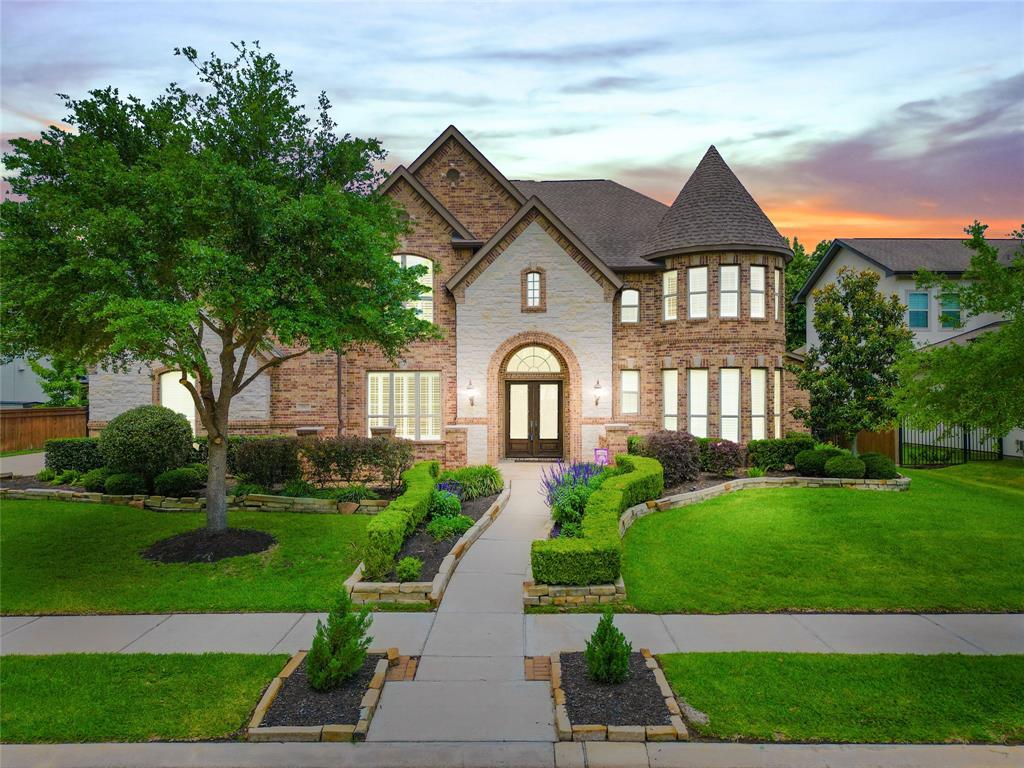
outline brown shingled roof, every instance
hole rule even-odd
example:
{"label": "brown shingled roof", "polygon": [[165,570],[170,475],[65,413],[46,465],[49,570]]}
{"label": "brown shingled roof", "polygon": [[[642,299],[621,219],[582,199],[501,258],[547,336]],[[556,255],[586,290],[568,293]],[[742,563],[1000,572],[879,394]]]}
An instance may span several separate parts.
{"label": "brown shingled roof", "polygon": [[648,259],[698,251],[757,250],[792,254],[787,243],[729,167],[715,147],[711,146],[652,235],[647,239],[641,254]]}

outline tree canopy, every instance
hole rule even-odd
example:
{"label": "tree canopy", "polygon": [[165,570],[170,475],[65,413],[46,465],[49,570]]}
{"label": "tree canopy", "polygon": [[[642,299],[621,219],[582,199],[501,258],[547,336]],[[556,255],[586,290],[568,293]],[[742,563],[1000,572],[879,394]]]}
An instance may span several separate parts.
{"label": "tree canopy", "polygon": [[795,297],[831,246],[831,240],[821,240],[809,255],[804,246],[795,236],[791,245],[794,255],[786,266],[784,291],[785,303],[786,349],[791,350],[804,345],[806,341],[806,304],[792,304]]}

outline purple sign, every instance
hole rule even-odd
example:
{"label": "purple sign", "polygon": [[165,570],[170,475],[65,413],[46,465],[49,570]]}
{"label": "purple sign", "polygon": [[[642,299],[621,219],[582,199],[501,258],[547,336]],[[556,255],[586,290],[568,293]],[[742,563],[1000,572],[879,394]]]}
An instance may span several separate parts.
{"label": "purple sign", "polygon": [[609,465],[609,449],[605,447],[599,447],[594,449],[594,459],[597,464],[604,466]]}

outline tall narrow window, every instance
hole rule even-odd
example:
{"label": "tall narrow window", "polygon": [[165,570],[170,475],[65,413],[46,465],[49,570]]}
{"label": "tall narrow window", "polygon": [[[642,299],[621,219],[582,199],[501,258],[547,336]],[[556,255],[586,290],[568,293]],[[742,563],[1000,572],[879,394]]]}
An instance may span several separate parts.
{"label": "tall narrow window", "polygon": [[540,274],[537,272],[529,272],[527,275],[527,293],[526,302],[528,307],[536,307],[540,306]]}
{"label": "tall narrow window", "polygon": [[633,289],[624,289],[621,294],[621,305],[620,322],[625,323],[637,323],[639,320],[639,314],[640,310],[639,303],[640,291]]}
{"label": "tall narrow window", "polygon": [[751,405],[751,440],[757,440],[766,439],[766,369],[752,369],[750,383]]}
{"label": "tall narrow window", "polygon": [[434,321],[433,282],[433,263],[430,259],[410,254],[395,254],[392,258],[404,268],[419,266],[426,266],[426,272],[419,277],[419,282],[422,287],[419,299],[405,303],[407,307],[414,309],[419,316],[430,321]]}
{"label": "tall narrow window", "polygon": [[707,437],[708,407],[708,371],[704,369],[688,369],[688,395],[687,399],[689,420],[689,431],[696,437]]}
{"label": "tall narrow window", "polygon": [[377,426],[394,426],[396,437],[412,440],[439,440],[441,423],[441,385],[439,372],[400,372],[369,372],[368,377],[368,400],[367,405],[368,429]]}
{"label": "tall narrow window", "polygon": [[956,293],[943,293],[940,298],[940,326],[944,329],[954,329],[960,327],[961,319],[961,311],[959,295]]}
{"label": "tall narrow window", "polygon": [[910,292],[908,295],[908,308],[907,319],[909,328],[914,329],[927,329],[929,326],[929,293],[922,291],[920,292]]}
{"label": "tall narrow window", "polygon": [[782,393],[782,372],[780,368],[774,369],[773,386],[773,416],[774,426],[773,436],[777,439],[782,438],[781,419],[782,413],[781,409]]}
{"label": "tall narrow window", "polygon": [[545,273],[541,268],[529,268],[521,271],[521,312],[546,312],[546,296]]}
{"label": "tall narrow window", "polygon": [[740,418],[740,370],[736,368],[721,368],[720,373],[720,437],[735,442],[739,442],[740,434],[739,424]]}
{"label": "tall narrow window", "polygon": [[720,317],[735,318],[739,316],[739,281],[740,269],[739,265],[725,265],[720,267]]}
{"label": "tall narrow window", "polygon": [[781,314],[781,298],[782,270],[777,268],[774,271],[773,301],[774,305],[774,309],[773,314],[776,321],[780,320]]}
{"label": "tall narrow window", "polygon": [[662,373],[663,383],[663,429],[675,431],[678,429],[678,371],[674,369],[663,369]]}
{"label": "tall narrow window", "polygon": [[638,370],[623,370],[621,373],[621,414],[639,414],[639,382],[640,374]]}
{"label": "tall narrow window", "polygon": [[764,266],[754,265],[750,267],[750,317],[763,319],[765,316],[765,278],[766,274]]}
{"label": "tall narrow window", "polygon": [[677,320],[678,285],[678,278],[676,270],[670,270],[663,273],[663,320]]}
{"label": "tall narrow window", "polygon": [[688,278],[688,317],[692,319],[705,319],[708,315],[707,295],[708,283],[708,270],[706,266],[688,268],[687,272]]}

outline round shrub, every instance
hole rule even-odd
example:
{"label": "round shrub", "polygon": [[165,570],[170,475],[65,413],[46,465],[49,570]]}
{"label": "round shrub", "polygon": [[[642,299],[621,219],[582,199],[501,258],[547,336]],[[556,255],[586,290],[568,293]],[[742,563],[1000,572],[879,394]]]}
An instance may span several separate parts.
{"label": "round shrub", "polygon": [[573,523],[581,524],[587,502],[594,490],[588,482],[579,484],[564,484],[558,487],[554,494],[554,499],[551,509],[551,515],[554,521],[561,524]]}
{"label": "round shrub", "polygon": [[136,473],[116,473],[109,476],[105,482],[104,489],[107,494],[116,495],[132,495],[145,493],[147,489],[147,484],[144,478],[140,475]]}
{"label": "round shrub", "polygon": [[723,439],[717,439],[710,442],[707,449],[707,471],[716,475],[726,477],[732,477],[743,462],[743,453],[741,448],[737,443]]}
{"label": "round shrub", "polygon": [[898,473],[894,462],[889,458],[881,454],[872,452],[859,455],[860,460],[864,463],[866,468],[865,477],[871,479],[892,479],[897,477]]}
{"label": "round shrub", "polygon": [[825,476],[835,478],[860,479],[864,477],[866,469],[865,464],[861,459],[851,455],[840,455],[829,459],[824,466]]}
{"label": "round shrub", "polygon": [[697,441],[690,433],[662,430],[648,436],[646,444],[646,455],[658,460],[663,467],[665,487],[672,487],[697,478],[700,471],[700,459]]}
{"label": "round shrub", "polygon": [[82,476],[80,481],[85,490],[91,492],[104,492],[106,481],[111,474],[109,469],[105,467],[101,467],[87,472]]}
{"label": "round shrub", "polygon": [[408,556],[401,559],[396,566],[395,571],[398,581],[405,582],[418,581],[421,576],[422,567],[423,563],[420,559],[413,556]]}
{"label": "round shrub", "polygon": [[262,486],[254,483],[239,483],[230,489],[230,494],[237,497],[246,496],[252,494],[265,494],[266,492]]}
{"label": "round shrub", "polygon": [[157,495],[173,497],[186,496],[202,485],[203,479],[195,470],[187,467],[169,470],[157,476],[154,480],[154,490]]}
{"label": "round shrub", "polygon": [[114,418],[101,433],[99,440],[99,449],[108,468],[115,474],[130,473],[141,475],[147,481],[168,470],[182,467],[191,461],[192,455],[192,429],[185,417],[165,407],[152,405],[138,407],[125,412]]}
{"label": "round shrub", "polygon": [[840,449],[832,447],[824,447],[815,449],[805,450],[797,454],[794,460],[795,467],[798,475],[808,477],[825,477],[825,464],[829,459],[846,454]]}
{"label": "round shrub", "polygon": [[448,491],[442,490],[434,490],[431,496],[429,507],[429,515],[431,518],[448,517],[459,515],[461,511],[461,504],[458,497]]}
{"label": "round shrub", "polygon": [[426,525],[425,531],[437,541],[460,536],[473,526],[474,522],[469,516],[458,514],[435,517]]}

